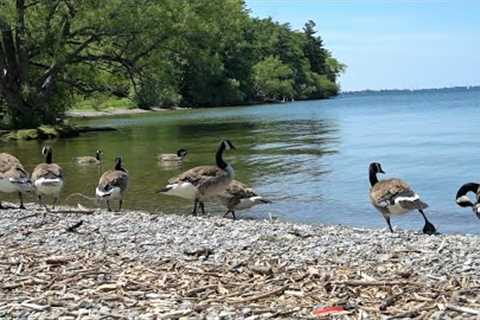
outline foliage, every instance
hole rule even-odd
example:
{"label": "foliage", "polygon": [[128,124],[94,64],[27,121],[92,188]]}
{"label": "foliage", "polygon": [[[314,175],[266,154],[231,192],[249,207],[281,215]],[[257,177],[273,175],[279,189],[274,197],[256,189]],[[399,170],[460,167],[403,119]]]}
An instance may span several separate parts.
{"label": "foliage", "polygon": [[12,128],[36,128],[42,123],[53,124],[61,120],[64,111],[72,106],[99,96],[131,101],[139,107],[146,108],[171,105],[208,106],[246,104],[261,100],[325,98],[338,93],[337,76],[345,69],[323,45],[321,38],[316,35],[315,24],[309,20],[302,31],[293,31],[288,24],[280,24],[269,19],[251,18],[243,0],[115,0],[103,1],[81,0],[1,0],[0,5],[0,104],[5,120]]}

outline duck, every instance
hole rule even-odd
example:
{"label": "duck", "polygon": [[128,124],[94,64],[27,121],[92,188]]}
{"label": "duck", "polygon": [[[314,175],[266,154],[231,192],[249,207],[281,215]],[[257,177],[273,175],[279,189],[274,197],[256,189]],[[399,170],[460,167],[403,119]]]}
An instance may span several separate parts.
{"label": "duck", "polygon": [[182,149],[177,150],[176,154],[172,153],[159,154],[158,156],[158,160],[164,162],[182,162],[188,153],[189,152],[185,149],[181,148]]}
{"label": "duck", "polygon": [[45,145],[42,149],[42,154],[45,158],[45,163],[38,164],[34,169],[32,173],[32,178],[34,190],[38,198],[40,205],[44,206],[47,212],[49,211],[48,207],[43,203],[43,196],[53,196],[54,199],[52,209],[54,209],[59,200],[60,194],[64,185],[64,172],[61,166],[53,162],[53,150],[51,146]]}
{"label": "duck", "polygon": [[241,182],[236,180],[232,180],[232,181],[224,192],[219,195],[218,197],[221,203],[227,210],[224,215],[225,218],[230,212],[233,219],[236,220],[235,210],[243,210],[251,208],[256,205],[261,204],[267,204],[272,203],[270,200],[266,199],[259,195],[251,188],[247,186]]}
{"label": "duck", "polygon": [[[456,203],[461,207],[471,207],[475,215],[480,219],[480,184],[472,182],[466,183],[460,187],[461,188],[457,191],[456,198]],[[470,192],[475,193],[476,198],[475,202],[472,202],[467,195]]]}
{"label": "duck", "polygon": [[82,165],[97,165],[101,164],[101,156],[103,155],[103,151],[101,150],[97,150],[96,149],[95,156],[82,156],[74,158],[74,160],[77,164]]}
{"label": "duck", "polygon": [[432,223],[427,218],[423,210],[428,209],[428,204],[421,200],[419,195],[413,191],[409,185],[404,181],[400,179],[394,178],[379,181],[376,174],[380,173],[385,174],[379,162],[372,162],[369,166],[369,179],[371,186],[369,194],[370,200],[372,204],[384,217],[391,232],[394,232],[390,221],[390,217],[396,215],[401,215],[413,210],[418,210],[424,218],[425,224],[423,229],[423,233],[428,234],[437,234],[436,229]]}
{"label": "duck", "polygon": [[124,194],[128,186],[128,172],[123,166],[122,157],[116,157],[115,161],[115,165],[113,170],[106,170],[100,178],[98,184],[96,188],[96,197],[98,201],[105,200],[107,204],[108,211],[112,211],[110,204],[110,200],[119,200],[119,207],[118,211],[121,211],[123,200]]}
{"label": "duck", "polygon": [[[6,153],[0,153],[0,192],[7,193],[12,193],[17,192],[19,197],[20,204],[18,209],[25,209],[23,198],[23,194],[32,191],[32,183],[29,174],[19,160],[14,156],[10,154]],[[5,209],[2,204],[0,200],[0,209]]]}
{"label": "duck", "polygon": [[165,195],[174,196],[194,201],[192,214],[197,216],[197,209],[199,206],[203,214],[205,214],[204,202],[225,191],[228,186],[231,182],[234,176],[234,168],[223,160],[223,152],[236,149],[230,140],[226,139],[221,141],[217,149],[215,157],[216,161],[216,165],[199,166],[192,168],[169,180],[168,184],[159,191],[161,193]]}

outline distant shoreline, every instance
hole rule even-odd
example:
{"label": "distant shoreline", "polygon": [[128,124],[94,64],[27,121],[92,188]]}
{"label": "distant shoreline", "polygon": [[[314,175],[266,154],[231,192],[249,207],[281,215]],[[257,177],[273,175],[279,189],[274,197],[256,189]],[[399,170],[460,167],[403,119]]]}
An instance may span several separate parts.
{"label": "distant shoreline", "polygon": [[447,92],[470,91],[480,91],[480,84],[475,86],[461,86],[438,88],[432,88],[410,89],[381,89],[377,90],[369,89],[353,91],[342,91],[338,96],[347,95],[352,95],[375,94],[386,94],[409,93],[430,93]]}
{"label": "distant shoreline", "polygon": [[71,110],[66,112],[65,115],[68,118],[89,118],[109,116],[124,115],[140,114],[158,112],[164,112],[171,111],[189,109],[187,108],[181,108],[176,107],[172,108],[157,108],[145,109],[135,108],[131,109],[127,108],[117,108],[99,111],[93,110],[88,110],[84,111],[80,110]]}

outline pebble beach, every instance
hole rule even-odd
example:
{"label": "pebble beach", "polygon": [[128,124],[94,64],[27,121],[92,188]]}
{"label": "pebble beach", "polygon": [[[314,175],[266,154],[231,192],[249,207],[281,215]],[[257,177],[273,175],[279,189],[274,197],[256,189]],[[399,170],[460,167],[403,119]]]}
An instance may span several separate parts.
{"label": "pebble beach", "polygon": [[417,232],[397,230],[392,234],[384,229],[374,230],[338,226],[293,224],[271,220],[232,220],[214,216],[200,217],[173,215],[136,211],[108,212],[102,209],[71,208],[61,207],[43,217],[43,210],[34,204],[27,204],[27,210],[8,209],[0,211],[0,318],[7,319],[250,319],[478,319],[480,312],[480,237],[465,235],[424,235]]}

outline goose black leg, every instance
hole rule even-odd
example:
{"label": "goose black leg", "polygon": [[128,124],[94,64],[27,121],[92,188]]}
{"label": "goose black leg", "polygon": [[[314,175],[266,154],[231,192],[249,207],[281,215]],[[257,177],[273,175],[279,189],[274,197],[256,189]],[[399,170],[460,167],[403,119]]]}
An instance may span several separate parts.
{"label": "goose black leg", "polygon": [[19,209],[26,209],[23,202],[23,194],[20,192],[18,192],[19,200],[20,200],[20,204]]}
{"label": "goose black leg", "polygon": [[206,215],[204,204],[204,203],[200,201],[199,203],[201,211],[202,211],[202,215]]}
{"label": "goose black leg", "polygon": [[55,210],[55,208],[59,200],[59,197],[55,197],[53,202],[52,209],[53,210]]}
{"label": "goose black leg", "polygon": [[119,200],[119,207],[118,211],[122,211],[121,210],[123,202],[123,200]]}
{"label": "goose black leg", "polygon": [[109,200],[106,200],[107,208],[107,209],[110,213],[112,211]]}
{"label": "goose black leg", "polygon": [[226,218],[229,213],[231,213],[231,210],[227,210],[224,215],[223,218]]}
{"label": "goose black leg", "polygon": [[195,215],[196,217],[197,213],[197,207],[199,202],[198,199],[195,199],[194,203],[194,207],[192,213],[192,215]]}
{"label": "goose black leg", "polygon": [[[40,206],[44,207],[45,211],[45,212],[49,212],[51,210],[49,210],[47,205],[43,203],[42,196],[40,195],[38,195],[38,199]],[[45,214],[46,216],[46,213]]]}
{"label": "goose black leg", "polygon": [[235,213],[235,211],[233,210],[231,211],[233,220],[237,220]]}
{"label": "goose black leg", "polygon": [[390,219],[390,217],[389,216],[385,216],[385,219],[388,225],[391,232],[394,233],[394,231],[391,224]]}
{"label": "goose black leg", "polygon": [[435,226],[427,219],[422,209],[417,210],[421,213],[425,221],[425,224],[422,231],[423,231],[424,234],[432,235],[437,233]]}

